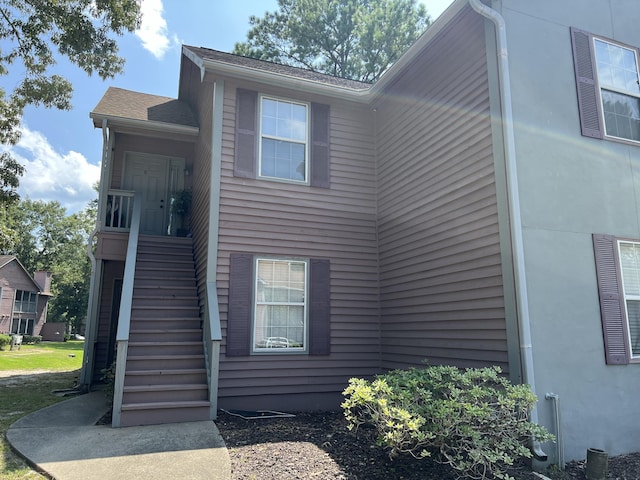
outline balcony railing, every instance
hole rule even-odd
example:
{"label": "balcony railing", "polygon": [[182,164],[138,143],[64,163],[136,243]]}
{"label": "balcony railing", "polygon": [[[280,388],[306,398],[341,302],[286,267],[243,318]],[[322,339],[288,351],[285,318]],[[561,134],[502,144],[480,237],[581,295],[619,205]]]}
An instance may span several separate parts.
{"label": "balcony railing", "polygon": [[122,190],[109,190],[106,203],[104,225],[106,230],[123,231],[128,231],[130,228],[133,209],[134,192]]}

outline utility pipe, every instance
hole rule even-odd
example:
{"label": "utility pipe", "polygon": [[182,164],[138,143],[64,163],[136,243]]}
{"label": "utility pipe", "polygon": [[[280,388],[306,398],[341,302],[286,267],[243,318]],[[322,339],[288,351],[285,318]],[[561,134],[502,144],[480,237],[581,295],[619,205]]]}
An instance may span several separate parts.
{"label": "utility pipe", "polygon": [[[468,0],[469,4],[477,13],[490,20],[494,24],[496,33],[496,45],[498,52],[498,72],[502,113],[502,129],[506,169],[508,205],[510,213],[515,285],[516,292],[520,347],[524,383],[528,384],[535,394],[536,390],[527,289],[525,270],[523,241],[515,147],[515,137],[512,107],[510,73],[508,55],[506,28],[504,19],[499,12],[485,5],[479,0]],[[542,461],[546,460],[547,456],[542,449],[539,442],[533,442],[533,454]],[[537,405],[530,411],[530,420],[534,423],[538,423]]]}
{"label": "utility pipe", "polygon": [[546,393],[545,398],[552,401],[554,405],[554,412],[555,426],[556,440],[557,460],[557,464],[560,470],[564,470],[565,463],[564,460],[564,453],[561,429],[560,414],[560,404],[559,395],[554,393]]}

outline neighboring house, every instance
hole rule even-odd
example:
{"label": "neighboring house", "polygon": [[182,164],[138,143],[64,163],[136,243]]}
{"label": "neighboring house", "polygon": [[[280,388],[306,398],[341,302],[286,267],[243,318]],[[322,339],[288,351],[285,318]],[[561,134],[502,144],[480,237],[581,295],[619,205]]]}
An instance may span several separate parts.
{"label": "neighboring house", "polygon": [[[94,278],[83,383],[90,385],[117,356],[114,425],[124,425],[215,418],[216,408],[302,410],[337,408],[348,378],[428,363],[475,367],[499,365],[513,381],[530,384],[540,400],[531,417],[557,434],[560,442],[541,446],[551,460],[584,458],[587,447],[603,448],[612,455],[638,450],[640,439],[637,399],[640,395],[640,99],[638,72],[640,2],[593,2],[587,10],[579,0],[497,1],[457,0],[374,86],[199,48],[183,46],[178,100],[110,88],[90,116],[105,135]],[[170,212],[171,194],[185,189],[193,192],[190,213],[179,220]],[[190,232],[185,238],[174,238],[176,220]]]}
{"label": "neighboring house", "polygon": [[39,335],[47,317],[47,304],[50,298],[51,273],[44,271],[35,272],[33,277],[29,274],[15,256],[0,255],[0,333],[10,334]]}

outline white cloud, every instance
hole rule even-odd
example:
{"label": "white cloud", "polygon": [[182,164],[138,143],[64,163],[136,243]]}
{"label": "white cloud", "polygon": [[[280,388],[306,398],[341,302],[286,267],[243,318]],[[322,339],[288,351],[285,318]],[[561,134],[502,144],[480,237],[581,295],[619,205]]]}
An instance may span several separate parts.
{"label": "white cloud", "polygon": [[142,18],[141,27],[134,33],[142,42],[143,47],[154,55],[158,59],[162,59],[167,50],[173,45],[178,44],[178,38],[174,35],[170,38],[168,32],[167,23],[163,16],[163,7],[162,0],[142,0],[141,7]]}
{"label": "white cloud", "polygon": [[21,140],[17,145],[9,149],[13,155],[25,168],[25,172],[20,181],[19,194],[23,197],[28,197],[33,200],[51,201],[55,200],[61,203],[69,215],[85,208],[88,203],[98,196],[92,186],[99,180],[100,172],[100,167],[91,163],[80,153],[73,151],[64,154],[56,152],[45,136],[39,132],[30,130],[23,124]]}

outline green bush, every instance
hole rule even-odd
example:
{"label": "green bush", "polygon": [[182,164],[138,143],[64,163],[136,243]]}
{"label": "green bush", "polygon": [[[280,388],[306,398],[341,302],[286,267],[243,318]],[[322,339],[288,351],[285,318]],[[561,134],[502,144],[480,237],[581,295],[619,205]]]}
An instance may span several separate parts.
{"label": "green bush", "polygon": [[42,336],[38,335],[23,335],[23,339],[22,343],[25,344],[37,344],[41,343],[42,339]]}
{"label": "green bush", "polygon": [[544,428],[528,421],[528,413],[537,400],[528,385],[513,385],[502,376],[499,367],[463,370],[448,366],[434,366],[429,368],[392,371],[373,380],[352,379],[343,393],[347,399],[342,403],[350,430],[366,423],[376,428],[378,445],[388,448],[392,458],[400,454],[410,454],[419,459],[433,455],[434,460],[451,465],[461,476],[475,479],[494,478],[507,479],[505,467],[513,464],[516,459],[532,455],[527,445],[532,439],[546,441],[554,439]]}
{"label": "green bush", "polygon": [[0,350],[4,350],[4,347],[10,344],[11,336],[6,334],[0,334]]}

